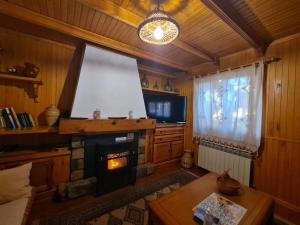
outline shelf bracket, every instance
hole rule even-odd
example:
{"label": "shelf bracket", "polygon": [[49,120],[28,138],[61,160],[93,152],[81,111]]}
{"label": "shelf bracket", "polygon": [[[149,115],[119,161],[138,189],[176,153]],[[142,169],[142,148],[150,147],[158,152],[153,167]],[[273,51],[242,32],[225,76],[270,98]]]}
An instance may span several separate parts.
{"label": "shelf bracket", "polygon": [[33,93],[34,101],[35,103],[39,103],[38,96],[39,87],[40,85],[36,83],[34,83],[33,86]]}

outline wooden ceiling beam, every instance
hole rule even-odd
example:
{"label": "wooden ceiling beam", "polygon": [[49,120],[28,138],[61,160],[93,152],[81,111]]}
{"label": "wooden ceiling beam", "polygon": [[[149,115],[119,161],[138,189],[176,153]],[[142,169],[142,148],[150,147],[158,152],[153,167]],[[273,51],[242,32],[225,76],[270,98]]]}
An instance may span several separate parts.
{"label": "wooden ceiling beam", "polygon": [[[133,27],[138,28],[139,24],[144,20],[144,18],[118,5],[112,1],[108,0],[101,0],[103,1],[95,0],[78,0],[78,2],[80,2],[85,5],[105,14],[125,23]],[[201,58],[207,61],[215,61],[215,58],[202,50],[200,50],[196,48],[191,46],[177,38],[176,40],[171,43],[173,45],[183,50]]]}
{"label": "wooden ceiling beam", "polygon": [[122,52],[126,53],[130,55],[142,58],[166,65],[173,68],[179,69],[185,71],[189,69],[182,65],[176,63],[166,58],[144,51],[136,47],[130,46],[126,44],[106,37],[77,27],[63,22],[40,14],[8,2],[4,1],[0,1],[0,13],[7,16],[22,20],[23,21],[43,27],[63,33],[86,41],[104,46]]}
{"label": "wooden ceiling beam", "polygon": [[254,48],[259,52],[263,54],[264,54],[267,48],[272,41],[270,38],[260,36],[248,23],[248,22],[243,19],[232,7],[229,3],[228,1],[220,0],[199,0],[206,6],[222,20],[228,25],[242,37]]}

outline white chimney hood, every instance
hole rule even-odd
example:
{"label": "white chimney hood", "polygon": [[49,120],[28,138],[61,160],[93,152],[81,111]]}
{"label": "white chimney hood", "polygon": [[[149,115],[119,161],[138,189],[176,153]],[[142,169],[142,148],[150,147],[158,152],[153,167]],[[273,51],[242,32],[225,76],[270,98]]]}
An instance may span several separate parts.
{"label": "white chimney hood", "polygon": [[128,117],[130,111],[132,111],[133,118],[137,118],[146,117],[146,113],[140,81],[136,59],[132,58],[93,46],[86,45],[84,56],[82,64],[78,83],[71,113],[71,117],[76,117],[93,118],[93,113],[96,109],[100,109],[101,113],[101,118],[105,119],[109,117]]}

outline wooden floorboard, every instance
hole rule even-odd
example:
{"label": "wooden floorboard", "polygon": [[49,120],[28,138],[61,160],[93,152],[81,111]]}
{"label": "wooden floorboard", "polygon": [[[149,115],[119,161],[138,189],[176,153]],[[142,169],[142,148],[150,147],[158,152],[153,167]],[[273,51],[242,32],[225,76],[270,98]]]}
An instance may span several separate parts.
{"label": "wooden floorboard", "polygon": [[[89,204],[97,201],[97,197],[90,195],[86,195],[88,196],[83,196],[76,199],[60,202],[50,201],[52,202],[45,202],[34,204],[31,212],[30,219],[31,221],[35,219],[52,216],[63,213],[63,212],[78,208],[78,207],[82,207]],[[149,176],[143,177],[136,180],[136,185],[146,184],[144,183],[154,182],[162,177],[167,176],[176,171],[182,169],[178,161],[176,162],[155,167],[154,173]],[[205,175],[208,171],[195,167],[186,170],[188,171],[200,177],[200,176]]]}

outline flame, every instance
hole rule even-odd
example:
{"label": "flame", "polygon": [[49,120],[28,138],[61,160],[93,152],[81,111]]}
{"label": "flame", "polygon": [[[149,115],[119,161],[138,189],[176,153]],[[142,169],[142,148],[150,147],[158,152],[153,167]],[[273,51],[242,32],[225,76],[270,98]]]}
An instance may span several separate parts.
{"label": "flame", "polygon": [[120,168],[127,166],[127,159],[125,156],[124,158],[112,159],[108,160],[108,170],[112,170]]}

